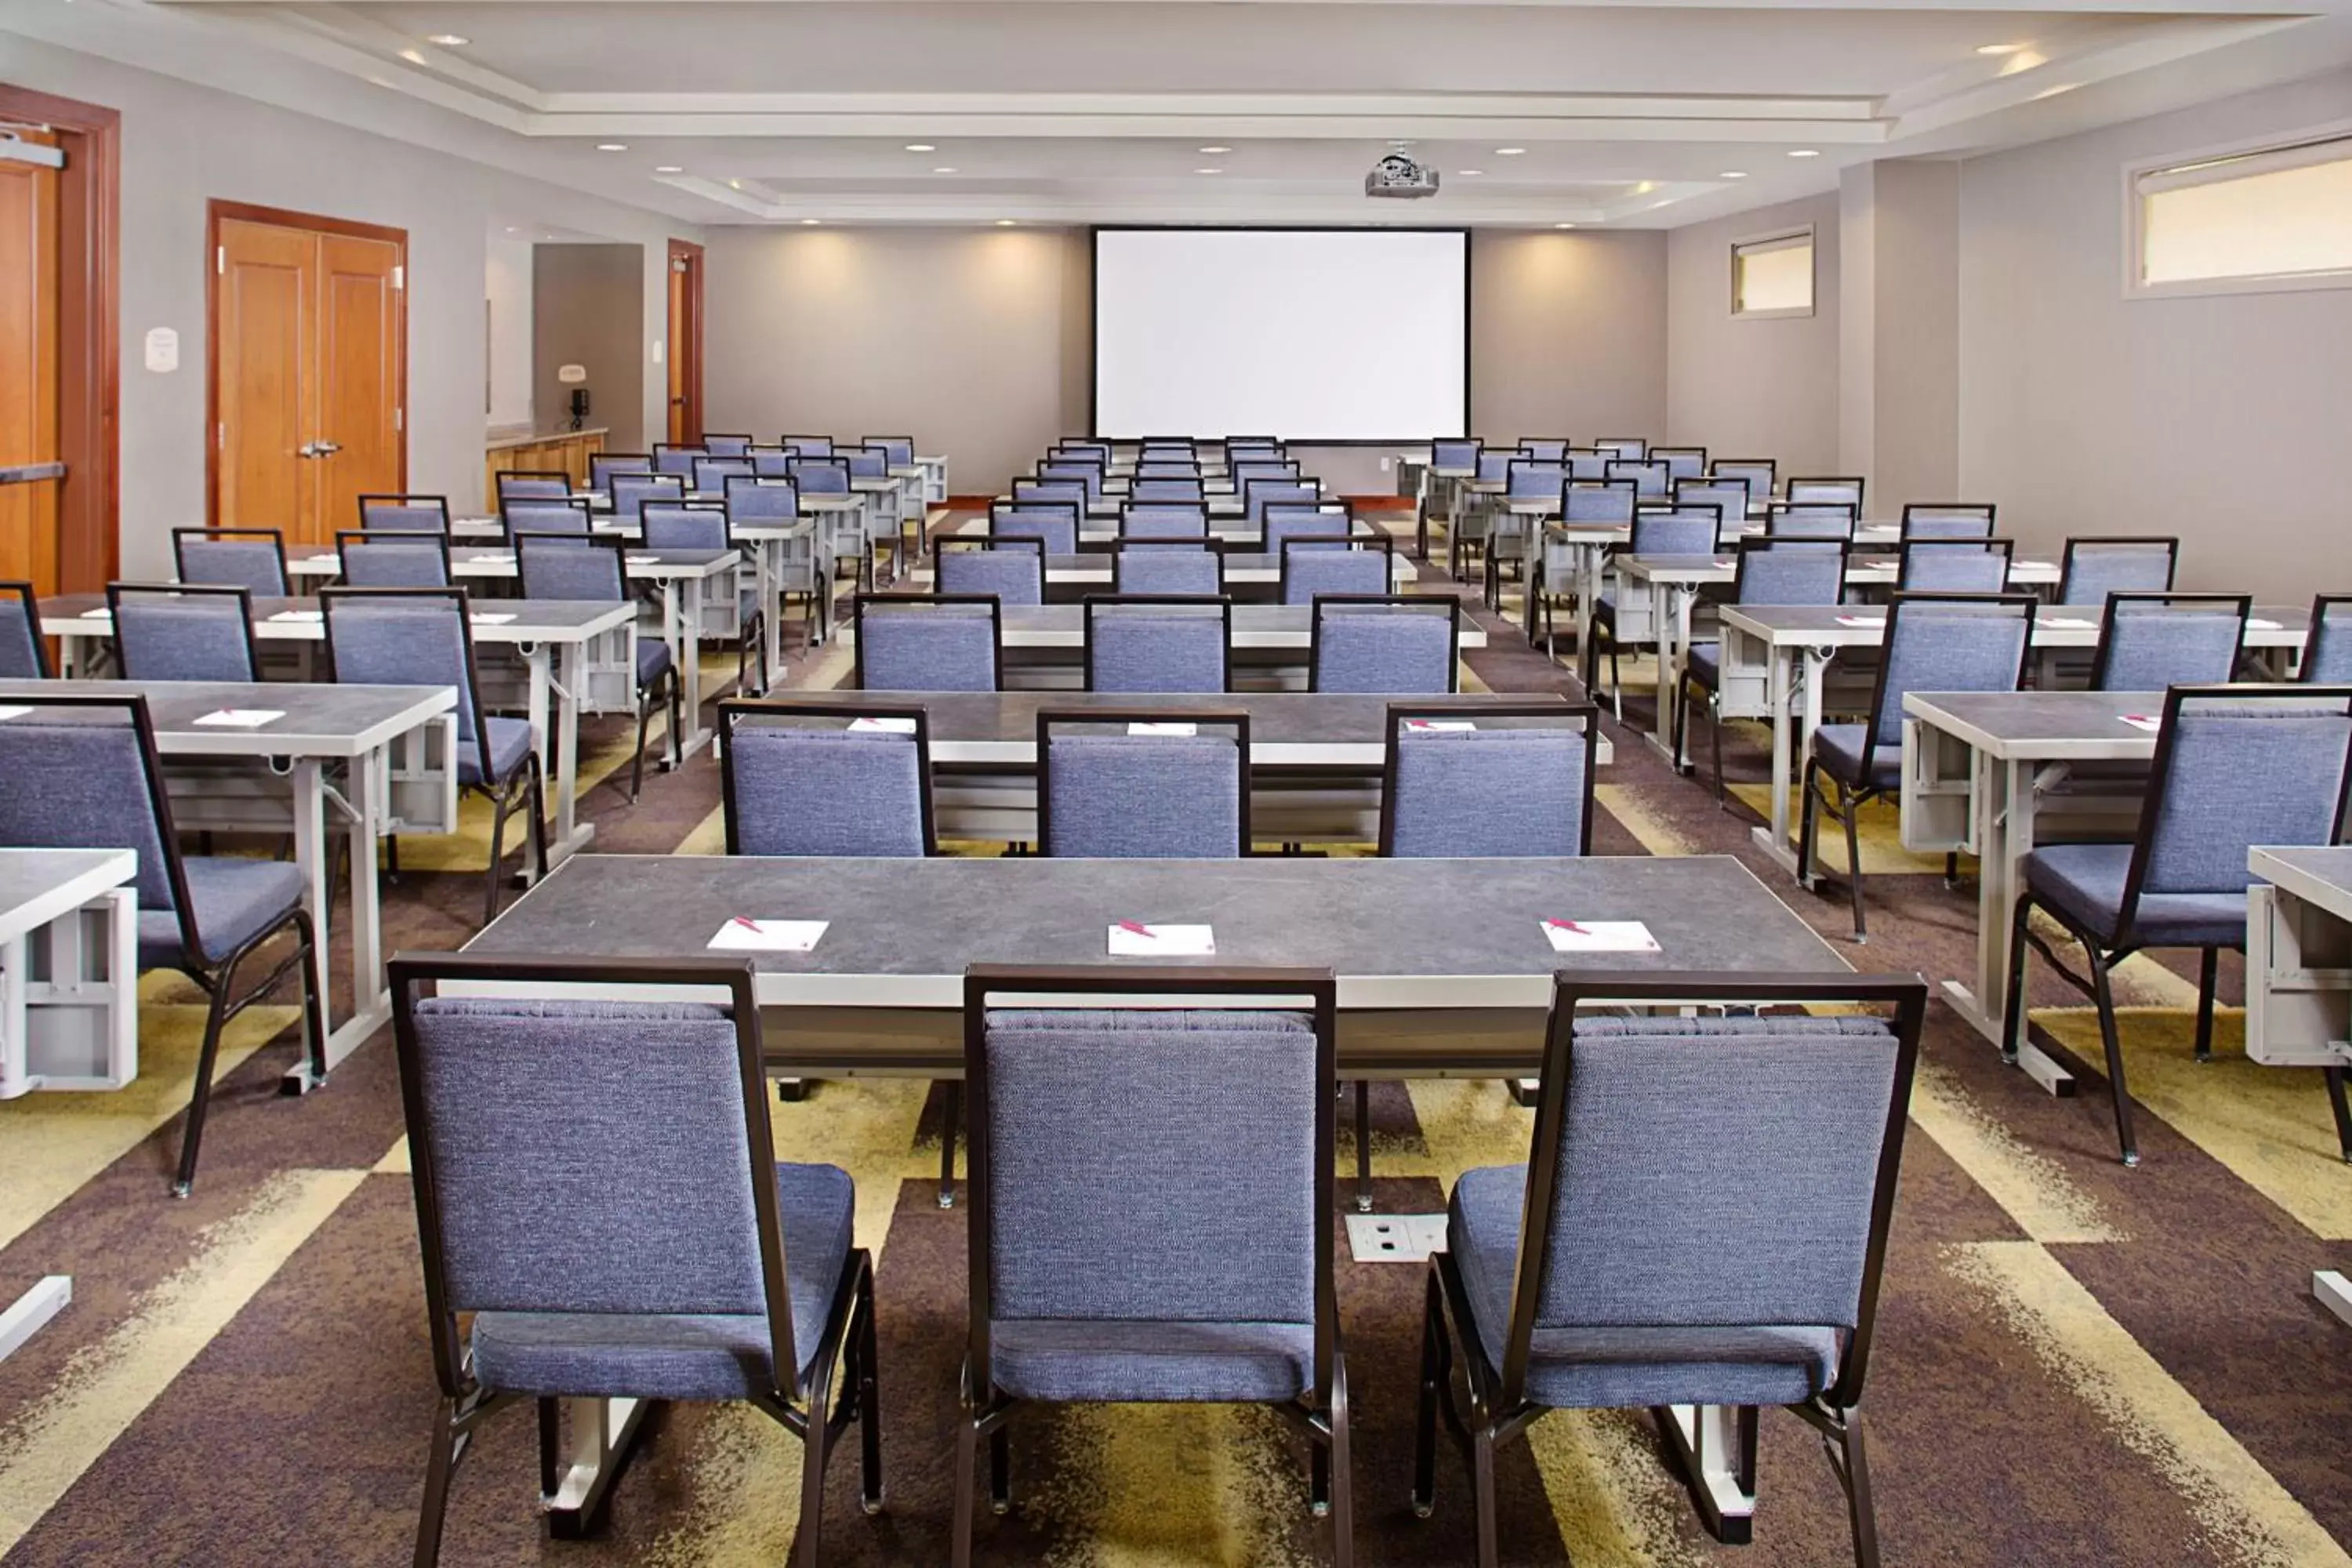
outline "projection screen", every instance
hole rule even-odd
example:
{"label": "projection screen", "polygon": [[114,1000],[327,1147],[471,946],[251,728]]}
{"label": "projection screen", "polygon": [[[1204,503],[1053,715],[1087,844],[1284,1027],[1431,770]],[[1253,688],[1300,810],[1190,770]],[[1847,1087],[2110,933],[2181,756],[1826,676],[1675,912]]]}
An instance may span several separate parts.
{"label": "projection screen", "polygon": [[1467,434],[1468,234],[1461,230],[1284,230],[1098,228],[1094,233],[1094,431],[1097,437],[1265,435],[1295,441],[1391,443]]}

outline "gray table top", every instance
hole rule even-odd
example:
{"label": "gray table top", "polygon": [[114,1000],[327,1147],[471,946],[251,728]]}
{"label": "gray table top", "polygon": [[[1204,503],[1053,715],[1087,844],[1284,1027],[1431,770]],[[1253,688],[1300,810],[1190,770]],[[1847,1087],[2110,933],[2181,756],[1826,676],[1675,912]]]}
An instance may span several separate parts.
{"label": "gray table top", "polygon": [[[1779,646],[1871,646],[1884,638],[1885,606],[1851,605],[1841,606],[1723,605],[1721,615],[1725,623]],[[2041,605],[2037,609],[2033,641],[2041,646],[2089,647],[2096,646],[2102,608],[2095,605]],[[2247,647],[2301,647],[2309,625],[2309,606],[2257,605],[2250,617],[2243,641]]]}
{"label": "gray table top", "polygon": [[1908,693],[1903,705],[1906,713],[1992,756],[2011,761],[2144,760],[2153,755],[2158,734],[2125,721],[2125,715],[2159,717],[2166,699],[2162,692],[2036,691],[1981,693]]}
{"label": "gray table top", "polygon": [[[1612,558],[1611,566],[1623,575],[1638,579],[1691,583],[1730,583],[1736,579],[1737,557],[1718,554],[1663,553],[1621,554]],[[1860,584],[1892,583],[1899,568],[1900,556],[1876,552],[1848,555],[1847,581]],[[2017,585],[2058,582],[2061,572],[2054,563],[2021,561],[2012,563],[2009,580]]]}
{"label": "gray table top", "polygon": [[[1311,645],[1311,605],[1235,605],[1232,612],[1232,645],[1237,648],[1284,648],[1306,651]],[[1002,613],[1003,640],[1004,647],[1082,647],[1085,642],[1085,605],[1077,604],[1008,606]],[[1486,633],[1465,615],[1459,621],[1459,647],[1474,648],[1486,647]]]}
{"label": "gray table top", "polygon": [[[46,681],[0,680],[0,707],[21,696],[87,695],[96,697],[144,696],[162,754],[252,757],[297,756],[346,759],[370,752],[456,706],[455,688],[287,682],[237,683],[103,680]],[[195,720],[225,710],[273,710],[284,715],[255,729],[201,724]]]}
{"label": "gray table top", "polygon": [[87,902],[108,889],[129,881],[136,873],[136,854],[129,848],[58,849],[0,847],[0,942],[11,941]]}
{"label": "gray table top", "polygon": [[[1218,861],[937,858],[924,860],[573,856],[467,945],[469,952],[630,959],[701,956],[710,937],[735,917],[829,921],[829,928],[810,953],[752,953],[762,1005],[957,1009],[964,969],[976,962],[1089,966],[1138,962],[1108,955],[1108,928],[1119,921],[1211,924],[1216,957],[1157,961],[1169,966],[1281,965],[1330,968],[1339,978],[1339,1005],[1351,1008],[1545,1008],[1558,969],[1733,971],[1771,975],[1843,970],[1843,957],[1730,857],[1460,860],[1260,858]],[[1564,955],[1553,951],[1541,925],[1545,920],[1644,921],[1662,951]]]}
{"label": "gray table top", "polygon": [[[633,621],[636,606],[622,602],[498,599],[473,603],[470,615],[472,637],[476,642],[524,643],[585,641]],[[323,641],[324,632],[320,600],[315,597],[257,597],[250,601],[255,637],[266,640]],[[62,637],[111,637],[111,625],[103,594],[60,595],[42,601],[42,628],[46,635]]]}
{"label": "gray table top", "polygon": [[[1111,552],[1098,551],[1052,554],[1045,558],[1045,579],[1048,584],[1095,584],[1108,588],[1116,581],[1116,565]],[[1281,561],[1274,553],[1259,551],[1227,551],[1221,552],[1222,572],[1226,583],[1279,583]],[[1418,578],[1418,563],[1404,554],[1393,558],[1392,578],[1401,584]],[[933,579],[934,568],[929,564],[914,567],[907,575],[909,582],[929,583]]]}
{"label": "gray table top", "polygon": [[[735,549],[656,552],[630,548],[625,554],[625,574],[653,579],[709,576],[731,568],[740,563],[740,552]],[[452,577],[512,578],[520,574],[513,548],[487,542],[470,545],[453,542],[448,554]],[[287,559],[289,574],[293,576],[334,574],[340,572],[340,558],[332,552],[313,550]],[[601,540],[635,531],[597,527],[591,533]]]}
{"label": "gray table top", "polygon": [[2249,868],[2254,875],[2347,921],[2352,921],[2352,845],[2330,847],[2255,847],[2249,852]]}

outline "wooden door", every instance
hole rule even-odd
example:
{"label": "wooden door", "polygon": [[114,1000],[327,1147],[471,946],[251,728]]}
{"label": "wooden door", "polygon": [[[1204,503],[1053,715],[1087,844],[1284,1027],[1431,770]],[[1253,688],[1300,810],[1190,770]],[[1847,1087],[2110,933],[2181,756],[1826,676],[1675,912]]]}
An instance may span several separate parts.
{"label": "wooden door", "polygon": [[[20,158],[0,158],[0,579],[30,581],[39,595],[58,591],[59,503],[65,475],[60,442],[60,176],[57,166]],[[24,131],[19,142],[47,149],[58,147],[55,135]]]}
{"label": "wooden door", "polygon": [[673,445],[698,443],[702,436],[702,247],[674,239],[668,245],[667,297],[666,344],[667,441]]}
{"label": "wooden door", "polygon": [[215,526],[277,529],[291,542],[331,543],[337,531],[358,526],[357,496],[404,489],[404,236],[400,232],[215,203],[213,211],[215,251],[215,305],[210,351],[215,448],[211,516]]}

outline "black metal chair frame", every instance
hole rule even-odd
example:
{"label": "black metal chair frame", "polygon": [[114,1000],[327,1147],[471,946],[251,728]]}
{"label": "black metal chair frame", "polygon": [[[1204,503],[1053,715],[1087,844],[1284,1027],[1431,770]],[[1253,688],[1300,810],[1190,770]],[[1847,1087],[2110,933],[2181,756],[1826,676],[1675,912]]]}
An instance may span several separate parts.
{"label": "black metal chair frame", "polygon": [[[675,751],[684,734],[682,676],[674,661],[650,683],[634,679],[637,701],[637,733],[628,789],[632,805],[639,799],[650,715],[666,699],[668,706],[671,746]],[[517,552],[517,568],[520,578],[521,554],[529,542],[544,542],[554,547],[604,549],[614,552],[615,574],[622,584],[623,602],[632,602],[625,565],[626,545],[615,539],[526,532],[511,536],[510,542]]]}
{"label": "black metal chair frame", "polygon": [[1221,593],[1225,589],[1223,552],[1215,549],[1208,539],[1177,538],[1152,536],[1132,537],[1121,534],[1112,552],[1114,596],[1123,598],[1142,596],[1124,587],[1124,561],[1129,552],[1173,551],[1187,551],[1204,555],[1216,564]]}
{"label": "black metal chair frame", "polygon": [[[1700,676],[1695,665],[1686,660],[1675,686],[1676,706],[1672,718],[1670,754],[1676,771],[1686,775],[1692,769],[1685,750],[1693,693],[1705,697],[1709,717],[1715,799],[1719,810],[1727,808],[1722,759],[1719,689]],[[1838,581],[1845,583],[1851,543],[1843,540],[1774,539],[1748,537],[1738,541],[1732,604],[1741,603],[1750,553],[1778,548],[1834,548],[1839,557]]]}
{"label": "black metal chair frame", "polygon": [[[2335,634],[2352,639],[2352,594],[2320,594],[2314,598],[2305,643],[2299,656],[2298,675],[2305,681],[2315,680],[2323,632],[2330,625],[2330,606],[2346,606]],[[4,590],[8,584],[0,584],[0,590]]]}
{"label": "black metal chair frame", "polygon": [[[1864,503],[1867,481],[1864,476],[1845,475],[1810,476],[1791,475],[1782,488],[1783,498],[1790,504],[1802,506],[1832,504],[1843,504],[1852,506],[1858,522]],[[1808,485],[1835,485],[1852,488],[1853,500],[1830,502],[1799,500],[1795,493],[1798,487]]]}
{"label": "black metal chair frame", "polygon": [[1050,500],[1018,500],[991,503],[988,532],[982,537],[995,539],[1036,538],[1041,536],[1004,534],[998,531],[1000,517],[1008,512],[1050,511],[1066,511],[1070,522],[1072,548],[1074,552],[1081,548],[1086,510],[1076,501]]}
{"label": "black metal chair frame", "polygon": [[[1865,784],[1856,787],[1825,771],[1817,754],[1807,754],[1803,774],[1797,874],[1800,885],[1815,890],[1821,875],[1817,864],[1819,808],[1826,802],[1820,782],[1826,778],[1837,792],[1832,811],[1843,825],[1848,853],[1847,882],[1853,924],[1853,941],[1859,945],[1866,941],[1863,882],[1855,814],[1859,806],[1885,796],[1886,790]],[[2020,642],[2018,671],[2011,689],[2018,689],[2032,650],[2032,625],[2037,597],[2025,592],[1988,595],[1898,593],[1889,596],[1880,661],[1865,722],[1862,755],[1865,772],[1880,743],[1879,718],[1902,614],[1907,605],[1948,604],[2003,605],[2022,608],[2026,633]],[[1954,859],[1947,857],[1947,878],[1953,876]]]}
{"label": "black metal chair frame", "polygon": [[[1913,537],[1911,531],[1914,513],[1931,512],[1980,514],[1985,521],[1985,539],[1996,537],[1997,505],[1993,503],[1948,501],[1945,502],[1906,502],[1901,514],[1900,537],[1906,541]],[[1949,539],[1959,542],[1952,536],[1923,536]]]}
{"label": "black metal chair frame", "polygon": [[573,476],[562,470],[531,470],[512,469],[499,471],[496,477],[496,488],[492,499],[501,509],[508,499],[507,485],[509,480],[551,481],[561,483],[564,488],[562,497],[515,497],[521,500],[541,500],[568,499],[574,487]]}
{"label": "black metal chair frame", "polygon": [[[173,1195],[185,1198],[192,1192],[223,1031],[230,1022],[272,990],[289,970],[299,970],[302,988],[301,1023],[308,1071],[305,1089],[324,1085],[329,1075],[323,1000],[319,985],[316,928],[310,910],[301,902],[230,952],[216,965],[205,963],[147,702],[142,695],[100,696],[66,692],[11,697],[11,704],[61,710],[112,710],[125,712],[134,733],[180,931],[184,962],[173,966],[193,982],[208,998],[205,1022],[173,1188]],[[289,926],[295,934],[295,949],[240,995],[233,985],[239,967],[259,947]]]}
{"label": "black metal chair frame", "polygon": [[[329,664],[336,668],[334,647],[335,605],[339,603],[387,603],[438,601],[453,604],[460,635],[466,685],[458,699],[471,705],[476,716],[475,743],[481,783],[469,786],[491,801],[494,814],[486,879],[484,925],[497,918],[506,820],[519,806],[527,808],[538,870],[542,877],[551,867],[547,847],[543,783],[538,747],[526,748],[522,763],[504,779],[498,778],[491,768],[488,713],[481,701],[470,626],[470,595],[465,584],[454,584],[446,588],[376,588],[325,587],[320,593]],[[454,772],[457,761],[453,754],[448,761]]]}
{"label": "black metal chair frame", "polygon": [[[1578,1005],[1601,1002],[1646,1005],[1866,1003],[1893,1007],[1898,1059],[1879,1157],[1857,1317],[1830,1389],[1788,1409],[1818,1432],[1847,1503],[1857,1568],[1877,1568],[1880,1559],[1861,1404],[1868,1366],[1927,989],[1918,975],[1811,974],[1764,981],[1709,973],[1616,974],[1566,971],[1557,973],[1534,1126],[1522,1233],[1503,1365],[1497,1369],[1486,1356],[1459,1265],[1447,1251],[1433,1255],[1428,1275],[1412,1507],[1422,1519],[1434,1511],[1436,1427],[1440,1415],[1470,1464],[1476,1517],[1476,1564],[1493,1568],[1497,1561],[1496,1450],[1524,1435],[1547,1408],[1526,1398],[1526,1378],[1549,1260],[1541,1241],[1551,1230]],[[1711,1535],[1730,1545],[1751,1542],[1751,1520],[1723,1514],[1670,1407],[1653,1411],[1667,1456]],[[1738,1470],[1743,1491],[1755,1495],[1758,1411],[1739,1408]],[[1451,1368],[1457,1352],[1464,1366],[1469,1409],[1459,1406]]]}
{"label": "black metal chair frame", "polygon": [[864,622],[869,605],[884,611],[907,612],[910,606],[965,605],[988,606],[992,642],[992,689],[1003,690],[1003,606],[995,595],[911,594],[895,593],[861,595],[854,601],[853,618],[855,646],[852,687],[859,690],[866,689],[865,677],[865,654],[866,647]]}
{"label": "black metal chair frame", "polygon": [[[437,549],[445,585],[452,581],[448,536],[428,534],[422,531],[352,530],[336,533],[336,550],[339,557],[354,544],[408,546],[429,543]],[[348,564],[338,580],[347,584]]]}
{"label": "black metal chair frame", "polygon": [[[1310,1510],[1331,1522],[1334,1568],[1351,1568],[1353,1506],[1349,1394],[1335,1279],[1334,1175],[1337,1009],[1336,981],[1328,970],[1136,967],[1059,968],[974,964],[965,973],[965,1082],[974,1105],[987,1104],[990,1080],[985,1024],[988,998],[996,993],[1087,996],[1149,994],[1155,997],[1301,995],[1310,999],[1317,1038],[1314,1224],[1316,1295],[1313,1385],[1299,1400],[1272,1405],[1308,1442]],[[974,1118],[970,1132],[968,1225],[969,1331],[961,1384],[962,1417],[957,1424],[952,1543],[953,1568],[970,1568],[979,1443],[988,1439],[991,1511],[1004,1515],[1012,1509],[1009,1422],[1026,1404],[995,1389],[991,1373],[992,1216],[989,1195],[992,1148],[986,1117]]]}
{"label": "black metal chair frame", "polygon": [[[1612,716],[1622,723],[1622,645],[1617,636],[1614,605],[1606,610],[1597,602],[1587,617],[1589,635],[1585,645],[1579,649],[1580,677],[1589,695],[1594,690],[1598,680],[1600,658],[1605,643],[1609,660]],[[1714,549],[1720,549],[1724,521],[1720,502],[1684,502],[1678,499],[1665,506],[1637,507],[1622,549],[1624,553],[1641,553],[1636,542],[1644,516],[1654,518],[1706,510],[1715,515]],[[1653,641],[1657,640],[1657,628],[1654,628]]]}
{"label": "black metal chair frame", "polygon": [[1309,691],[1320,691],[1322,634],[1327,606],[1379,605],[1407,606],[1416,613],[1446,616],[1449,626],[1448,693],[1457,693],[1460,689],[1460,639],[1462,611],[1460,602],[1449,595],[1416,595],[1392,593],[1374,595],[1318,594],[1310,606]]}
{"label": "black metal chair frame", "polygon": [[2121,545],[2164,548],[2168,556],[2168,569],[2163,592],[2169,592],[2177,576],[2179,541],[2173,536],[2130,535],[2094,535],[2090,536],[2069,536],[2064,542],[2061,562],[2061,576],[2054,601],[2060,604],[2071,603],[2067,596],[2074,581],[2078,546]]}
{"label": "black metal chair frame", "polygon": [[928,710],[919,702],[884,700],[829,702],[761,698],[730,698],[718,703],[717,713],[721,752],[721,773],[726,855],[741,856],[735,781],[734,731],[742,721],[764,719],[819,719],[904,718],[914,721],[913,739],[917,753],[921,839],[926,858],[937,854]]}
{"label": "black metal chair frame", "polygon": [[[2055,903],[2038,900],[2030,888],[2021,885],[2012,913],[2009,988],[2001,1039],[2002,1058],[2014,1066],[2027,1024],[2024,990],[2029,944],[2067,983],[2094,1001],[2098,1016],[2122,1162],[2126,1167],[2139,1164],[2110,978],[2113,966],[2147,945],[2136,938],[2133,926],[2166,791],[2181,707],[2191,700],[2263,703],[2352,702],[2352,685],[2281,683],[2173,686],[2166,694],[2147,796],[2142,807],[2116,925],[2117,945],[2103,950],[2100,938]],[[2219,947],[2201,947],[2194,1055],[2200,1064],[2210,1060],[2212,1017],[2217,991]],[[2345,1068],[2333,1066],[2323,1070],[2343,1156],[2352,1163],[2352,1106],[2347,1106]],[[2075,973],[2031,922],[2031,912],[2038,907],[2082,947],[2090,973],[2087,978]],[[2352,797],[2352,755],[2347,755],[2347,787],[2339,793],[2328,843],[2343,839],[2347,795]],[[2226,945],[2242,953],[2243,941]]]}
{"label": "black metal chair frame", "polygon": [[21,601],[35,671],[35,679],[49,679],[53,673],[48,660],[45,638],[41,632],[37,598],[32,583],[20,580],[0,581],[0,596],[13,597]]}
{"label": "black metal chair frame", "polygon": [[252,594],[243,585],[185,584],[150,584],[110,580],[105,588],[110,622],[112,627],[113,658],[118,676],[127,679],[185,679],[184,675],[148,672],[134,674],[129,670],[121,639],[121,605],[126,593],[138,597],[234,598],[236,604],[247,668],[244,681],[256,682],[261,679],[259,653],[253,627]]}
{"label": "black metal chair frame", "polygon": [[1045,602],[1049,557],[1043,539],[1033,537],[1001,537],[992,534],[975,536],[944,534],[933,540],[933,585],[942,592],[960,592],[945,589],[942,580],[944,557],[951,553],[1003,551],[1016,553],[1034,552],[1036,563],[1037,604]]}
{"label": "black metal chair frame", "polygon": [[437,494],[384,492],[362,494],[356,498],[361,530],[368,530],[371,526],[366,519],[370,503],[392,503],[410,510],[425,510],[419,503],[432,503],[439,514],[439,531],[445,537],[451,531],[451,512],[446,496]]}
{"label": "black metal chair frame", "polygon": [[[1527,636],[1531,647],[1538,643],[1537,621],[1539,611],[1543,623],[1543,645],[1548,658],[1556,654],[1556,601],[1559,596],[1544,570],[1544,527],[1535,531],[1527,595]],[[1622,489],[1633,493],[1633,510],[1628,513],[1627,523],[1641,508],[1641,499],[1632,479],[1583,480],[1571,477],[1562,484],[1558,511],[1546,521],[1546,529],[1554,519],[1568,527],[1568,495],[1575,489]]]}
{"label": "black metal chair frame", "polygon": [[1293,554],[1295,551],[1349,551],[1381,553],[1383,563],[1383,595],[1394,585],[1394,540],[1384,532],[1364,534],[1343,532],[1286,535],[1278,555],[1277,603],[1288,605]]}
{"label": "black metal chair frame", "polygon": [[1910,581],[1916,554],[1914,546],[1927,546],[1930,551],[1979,549],[1983,553],[1998,555],[2003,563],[2002,581],[2007,584],[2014,543],[2012,540],[1988,536],[1981,538],[1958,538],[1934,535],[1913,537],[1906,532],[1898,542],[1896,592],[1914,592]]}
{"label": "black metal chair frame", "polygon": [[[854,1423],[860,1428],[860,1505],[871,1516],[884,1506],[872,1256],[853,1245],[833,1289],[813,1375],[803,1386],[793,1334],[753,970],[749,962],[704,959],[651,962],[403,953],[389,964],[401,1087],[406,1118],[433,1357],[439,1390],[414,1557],[417,1568],[432,1568],[438,1559],[449,1487],[476,1430],[493,1411],[522,1396],[484,1387],[476,1380],[449,1294],[436,1177],[437,1159],[422,1086],[413,1009],[419,988],[443,982],[727,988],[737,1037],[756,1227],[767,1310],[773,1387],[749,1401],[804,1442],[795,1558],[801,1568],[819,1563],[824,1475],[829,1457]],[[556,1505],[562,1473],[559,1398],[537,1398],[541,1499],[552,1538],[579,1540],[604,1530],[614,1485],[635,1455],[655,1401],[637,1401],[585,1492],[572,1505]],[[832,1387],[836,1362],[844,1373],[837,1397]]]}
{"label": "black metal chair frame", "polygon": [[184,583],[188,582],[188,571],[184,554],[184,542],[192,538],[201,541],[268,541],[275,554],[280,595],[291,596],[291,579],[288,572],[282,531],[274,529],[186,527],[172,530],[175,570]]}
{"label": "black metal chair frame", "polygon": [[2252,595],[2245,595],[2159,591],[2117,590],[2109,592],[2101,614],[2098,642],[2090,678],[2090,689],[2108,690],[2107,675],[2114,632],[2120,605],[2134,605],[2233,609],[2239,623],[2231,669],[2233,675],[2244,656],[2245,627],[2252,612]]}
{"label": "black metal chair frame", "polygon": [[[1222,679],[1219,689],[1229,693],[1233,689],[1233,601],[1229,595],[1165,595],[1112,593],[1086,595],[1084,601],[1083,690],[1096,691],[1096,625],[1098,615],[1107,610],[1115,616],[1124,607],[1150,605],[1214,607],[1219,610]],[[1150,700],[1145,694],[1137,694],[1139,700]]]}

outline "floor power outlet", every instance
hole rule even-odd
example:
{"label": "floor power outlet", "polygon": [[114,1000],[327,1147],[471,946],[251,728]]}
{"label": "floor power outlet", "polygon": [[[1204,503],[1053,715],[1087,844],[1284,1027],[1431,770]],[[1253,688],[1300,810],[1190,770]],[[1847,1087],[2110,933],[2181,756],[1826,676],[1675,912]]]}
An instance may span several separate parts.
{"label": "floor power outlet", "polygon": [[1444,1214],[1417,1215],[1350,1214],[1346,1216],[1349,1247],[1355,1263],[1417,1263],[1445,1248],[1447,1218]]}

